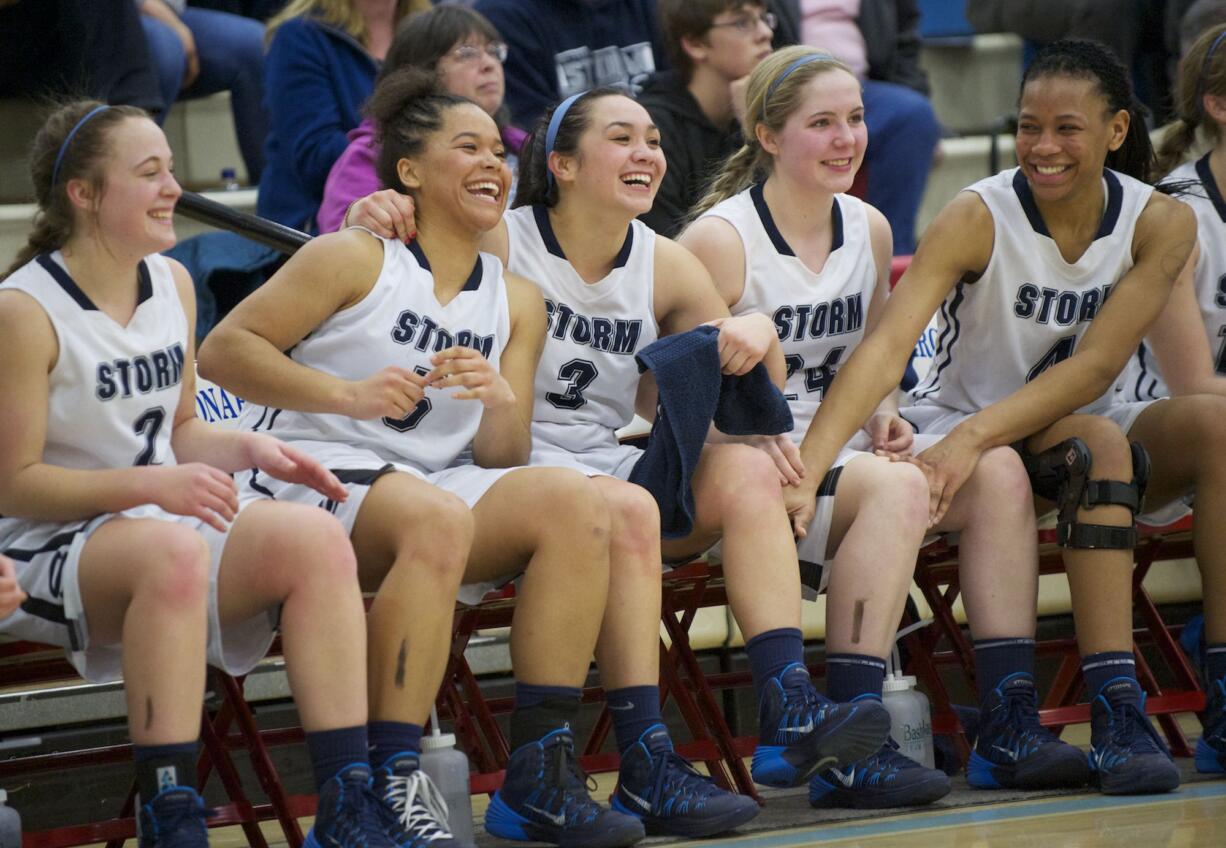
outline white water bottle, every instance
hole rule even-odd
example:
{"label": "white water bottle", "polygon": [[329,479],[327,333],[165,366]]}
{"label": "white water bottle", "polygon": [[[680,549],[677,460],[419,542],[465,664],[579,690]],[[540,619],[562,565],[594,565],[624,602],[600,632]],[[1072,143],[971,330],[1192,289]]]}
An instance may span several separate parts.
{"label": "white water bottle", "polygon": [[929,702],[926,696],[916,688],[915,676],[888,674],[883,683],[883,703],[891,717],[891,736],[899,746],[900,752],[928,768],[934,768],[934,754]]}
{"label": "white water bottle", "polygon": [[22,842],[22,832],[20,816],[17,810],[7,805],[7,792],[0,788],[0,848],[21,848]]}
{"label": "white water bottle", "polygon": [[456,739],[454,735],[440,733],[437,712],[432,711],[432,733],[422,737],[420,767],[435,784],[441,793],[448,809],[448,827],[458,844],[464,848],[470,848],[475,845],[470,790],[470,766],[467,756],[455,747]]}

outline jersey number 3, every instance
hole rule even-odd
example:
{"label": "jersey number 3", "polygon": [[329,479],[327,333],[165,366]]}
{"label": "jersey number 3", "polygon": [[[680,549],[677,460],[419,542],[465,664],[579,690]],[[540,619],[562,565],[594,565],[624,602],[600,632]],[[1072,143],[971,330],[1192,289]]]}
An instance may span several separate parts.
{"label": "jersey number 3", "polygon": [[598,370],[591,361],[580,359],[572,359],[560,367],[557,379],[567,384],[565,392],[547,392],[544,397],[550,404],[558,408],[568,410],[576,410],[588,403],[582,392],[598,377]]}
{"label": "jersey number 3", "polygon": [[154,461],[156,451],[157,439],[164,422],[166,414],[165,409],[161,407],[153,407],[142,413],[134,422],[133,431],[136,435],[143,435],[145,439],[145,447],[134,461],[134,466],[146,466],[154,464],[161,464]]}

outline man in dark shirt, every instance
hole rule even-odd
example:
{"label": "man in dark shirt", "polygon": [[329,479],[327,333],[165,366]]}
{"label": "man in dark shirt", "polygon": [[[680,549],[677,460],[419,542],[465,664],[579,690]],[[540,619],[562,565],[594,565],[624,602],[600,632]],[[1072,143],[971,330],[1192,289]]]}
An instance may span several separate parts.
{"label": "man in dark shirt", "polygon": [[652,209],[641,218],[659,233],[673,238],[683,227],[689,210],[703,195],[708,182],[726,158],[738,149],[742,142],[739,120],[744,108],[744,79],[770,50],[775,18],[756,0],[659,0],[659,19],[664,42],[675,70],[651,76],[639,98],[660,130],[661,144],[667,159],[667,170]]}

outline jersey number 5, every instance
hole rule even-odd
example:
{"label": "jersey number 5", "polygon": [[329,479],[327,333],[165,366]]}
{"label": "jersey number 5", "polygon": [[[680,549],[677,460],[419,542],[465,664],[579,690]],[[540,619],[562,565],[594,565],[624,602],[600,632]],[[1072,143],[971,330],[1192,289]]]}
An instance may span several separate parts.
{"label": "jersey number 5", "polygon": [[[432,409],[432,401],[424,396],[408,414],[398,420],[386,416],[381,419],[385,426],[402,433],[413,430]],[[420,376],[424,376],[430,373],[428,369],[421,366],[416,366],[413,371]]]}
{"label": "jersey number 5", "polygon": [[550,404],[558,408],[568,410],[576,410],[588,403],[582,392],[598,377],[598,370],[591,361],[580,359],[572,359],[560,367],[557,379],[567,384],[565,392],[547,392],[544,397]]}

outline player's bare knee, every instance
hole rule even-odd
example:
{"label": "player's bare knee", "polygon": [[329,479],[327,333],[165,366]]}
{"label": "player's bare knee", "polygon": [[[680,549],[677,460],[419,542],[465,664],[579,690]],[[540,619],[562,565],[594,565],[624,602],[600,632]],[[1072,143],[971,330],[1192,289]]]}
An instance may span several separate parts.
{"label": "player's bare knee", "polygon": [[660,520],[659,509],[652,495],[640,486],[625,483],[615,486],[605,486],[599,487],[609,509],[610,515],[611,543],[619,552],[640,559],[654,554],[658,575],[660,536]]}
{"label": "player's bare knee", "polygon": [[396,562],[411,562],[414,574],[419,576],[425,571],[444,581],[458,583],[465,569],[474,534],[474,520],[471,510],[461,498],[449,492],[437,490],[429,492],[429,497],[418,499],[411,510],[411,520],[406,520],[401,527],[397,547]]}
{"label": "player's bare knee", "polygon": [[882,471],[880,476],[885,484],[872,497],[887,497],[892,505],[900,528],[917,529],[921,532],[927,527],[930,509],[930,490],[928,480],[921,469],[909,463],[889,463]]}
{"label": "player's bare knee", "polygon": [[541,517],[545,526],[542,532],[569,545],[607,550],[611,535],[611,518],[609,505],[594,483],[580,472],[557,468],[550,473],[539,508],[543,510]]}
{"label": "player's bare knee", "polygon": [[1008,447],[993,447],[982,454],[969,482],[977,501],[1016,508],[1020,512],[1029,514],[1033,512],[1031,506],[1032,492],[1027,472],[1021,458],[1016,451]]}
{"label": "player's bare knee", "polygon": [[147,554],[142,556],[150,561],[142,573],[140,594],[148,594],[167,609],[191,610],[203,606],[206,602],[210,579],[210,551],[204,539],[199,533],[187,526],[165,522],[164,526],[150,529],[141,542]]}
{"label": "player's bare knee", "polygon": [[782,500],[782,492],[779,480],[779,473],[772,458],[762,450],[746,445],[723,445],[718,452],[718,465],[713,476],[711,489],[719,501],[721,514],[725,515],[742,510],[774,510]]}

